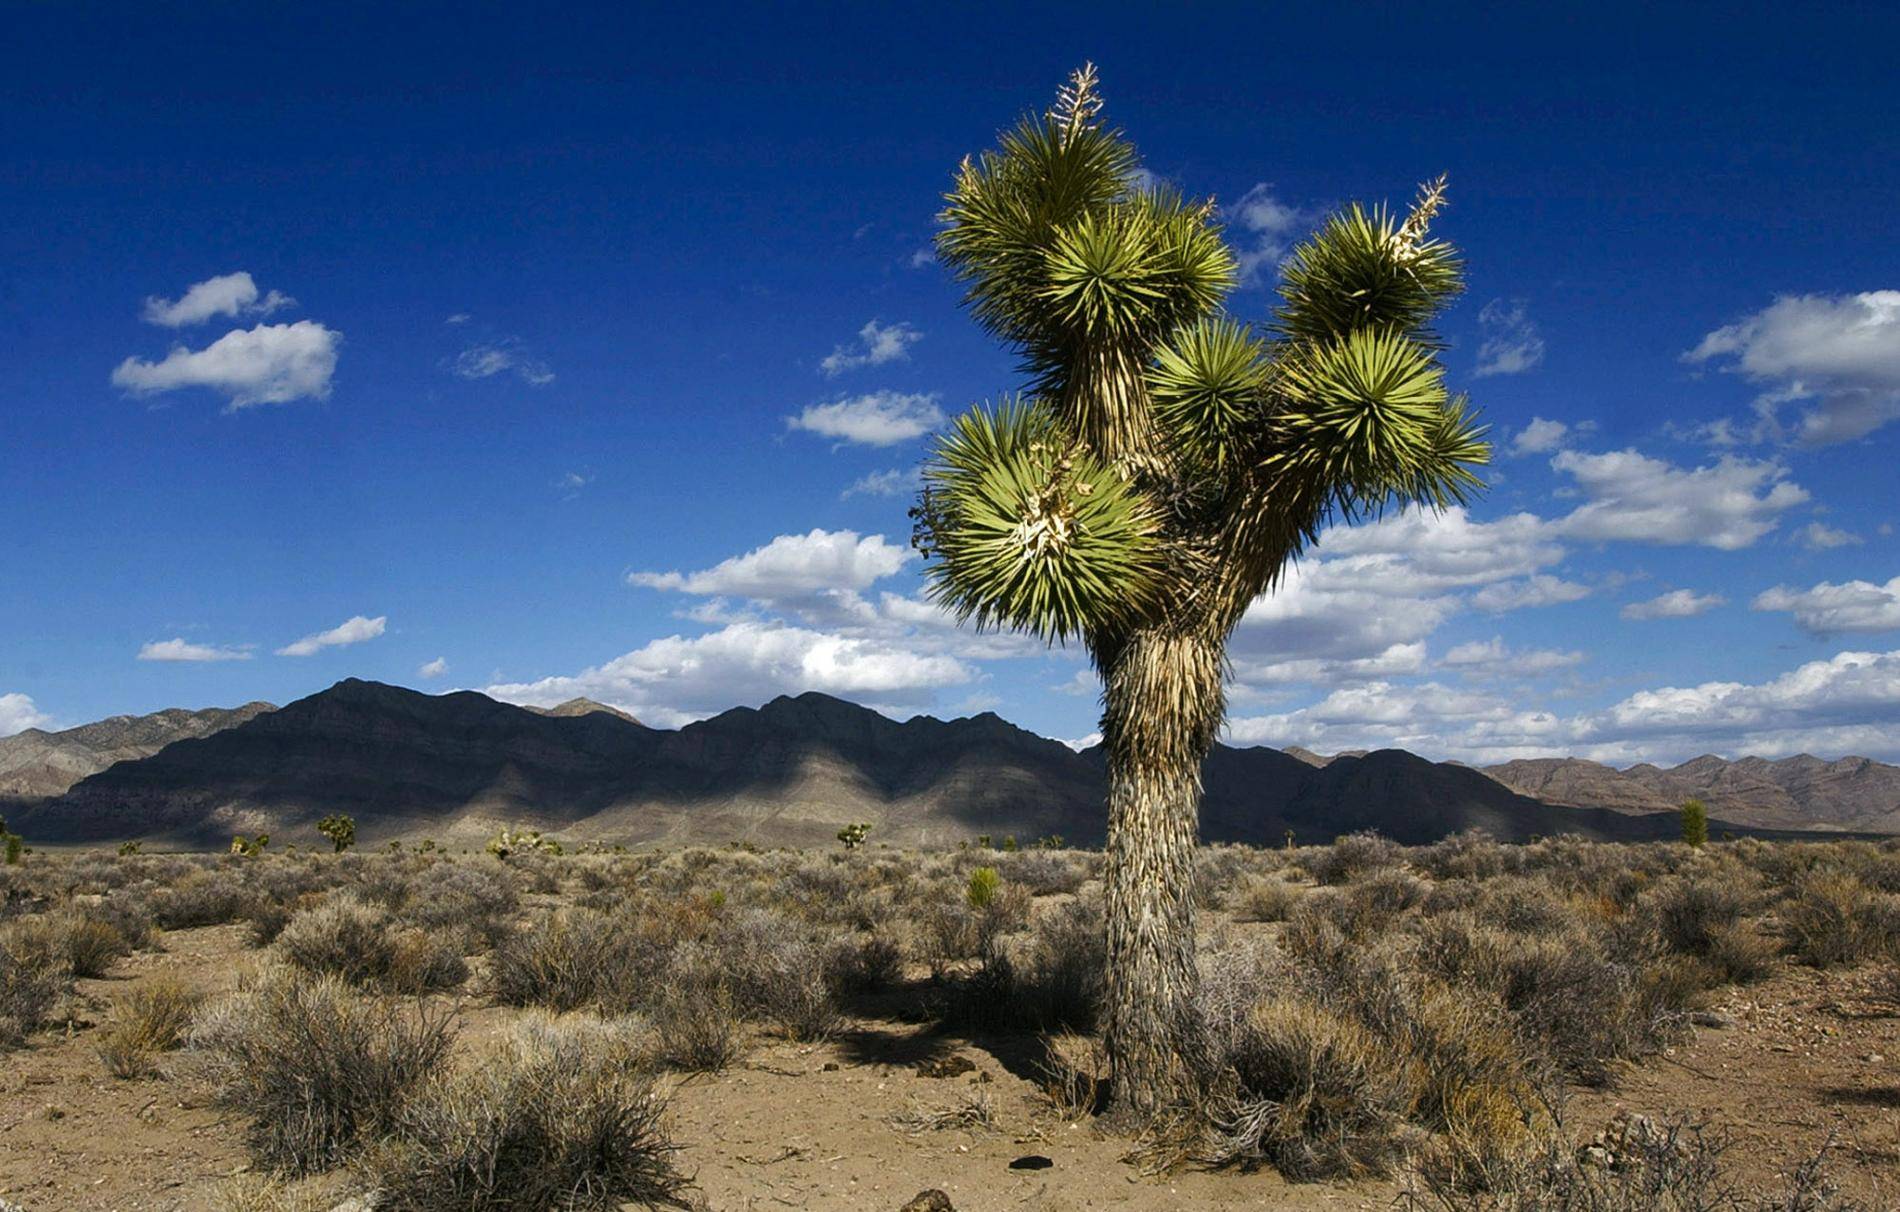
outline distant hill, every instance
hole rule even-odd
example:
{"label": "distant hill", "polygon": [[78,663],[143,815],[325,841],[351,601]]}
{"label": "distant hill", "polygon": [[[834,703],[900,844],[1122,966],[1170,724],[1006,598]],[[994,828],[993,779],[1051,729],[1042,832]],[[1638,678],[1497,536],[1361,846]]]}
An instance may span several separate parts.
{"label": "distant hill", "polygon": [[1621,771],[1606,765],[1575,758],[1524,760],[1488,767],[1484,772],[1513,790],[1554,804],[1599,806],[1631,814],[1673,810],[1690,797],[1702,799],[1711,813],[1738,824],[1775,829],[1840,829],[1871,832],[1900,832],[1900,767],[1855,756],[1829,762],[1806,754],[1775,761],[1751,756],[1733,761],[1707,754],[1669,769],[1643,763]]}
{"label": "distant hill", "polygon": [[[435,696],[354,678],[277,710],[252,710],[247,718],[98,770],[56,795],[14,799],[6,811],[32,839],[91,843],[138,837],[180,844],[217,845],[239,830],[296,839],[328,812],[350,813],[363,840],[425,835],[456,844],[480,843],[501,823],[526,822],[570,838],[649,843],[829,844],[844,823],[869,822],[877,842],[946,846],[984,833],[1028,840],[1053,834],[1087,845],[1102,840],[1105,757],[1099,748],[1077,753],[989,714],[948,721],[923,716],[904,722],[816,692],[731,711],[677,730],[652,729],[597,703],[536,711],[467,691]],[[1312,762],[1274,749],[1222,747],[1206,762],[1203,837],[1277,845],[1290,829],[1300,841],[1321,841],[1363,827],[1415,844],[1478,826],[1507,841],[1563,832],[1633,840],[1674,835],[1676,817],[1558,806],[1524,795],[1477,771],[1391,749]]]}
{"label": "distant hill", "polygon": [[232,709],[214,708],[194,711],[170,709],[143,716],[120,715],[55,733],[32,728],[0,740],[0,797],[42,797],[59,795],[77,782],[116,763],[147,757],[177,740],[205,736],[276,709],[270,702],[254,702]]}

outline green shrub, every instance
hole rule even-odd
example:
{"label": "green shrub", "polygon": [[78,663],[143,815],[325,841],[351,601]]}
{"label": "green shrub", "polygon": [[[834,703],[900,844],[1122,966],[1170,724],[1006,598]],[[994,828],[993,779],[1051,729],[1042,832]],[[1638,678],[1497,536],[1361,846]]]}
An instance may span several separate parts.
{"label": "green shrub", "polygon": [[1682,840],[1691,847],[1700,848],[1706,845],[1708,838],[1708,817],[1706,807],[1700,799],[1691,798],[1682,804],[1679,811]]}

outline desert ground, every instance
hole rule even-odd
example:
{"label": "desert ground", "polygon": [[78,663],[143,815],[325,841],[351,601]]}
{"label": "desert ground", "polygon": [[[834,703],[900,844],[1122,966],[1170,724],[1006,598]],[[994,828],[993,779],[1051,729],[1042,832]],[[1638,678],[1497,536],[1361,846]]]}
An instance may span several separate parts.
{"label": "desert ground", "polygon": [[36,1212],[362,1208],[1051,1209],[1880,1209],[1900,1206],[1900,843],[1591,844],[1563,838],[1510,847],[1469,835],[1411,850],[1358,834],[1326,847],[1202,851],[1202,1092],[1163,1124],[1136,1130],[1107,1117],[1092,1015],[1100,976],[1098,854],[1058,849],[755,851],[741,848],[556,854],[529,839],[502,857],[412,845],[337,854],[313,847],[239,855],[32,853],[0,872],[0,1207]]}

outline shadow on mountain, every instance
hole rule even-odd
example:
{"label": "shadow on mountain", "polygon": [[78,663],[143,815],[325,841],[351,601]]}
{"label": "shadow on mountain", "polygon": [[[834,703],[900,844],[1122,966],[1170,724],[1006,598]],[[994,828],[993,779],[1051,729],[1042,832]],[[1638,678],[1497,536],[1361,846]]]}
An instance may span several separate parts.
{"label": "shadow on mountain", "polygon": [[[464,844],[484,840],[501,823],[524,822],[574,838],[650,843],[829,844],[844,823],[869,822],[876,842],[913,846],[952,845],[981,834],[1099,844],[1103,833],[1104,759],[1099,748],[1079,753],[987,714],[950,721],[921,716],[902,723],[832,696],[810,693],[734,710],[674,731],[653,729],[597,705],[538,712],[467,691],[436,696],[354,678],[284,707],[93,773],[57,796],[15,804],[10,813],[29,836],[52,843],[146,838],[188,845],[217,845],[236,832],[271,832],[291,840],[327,813],[349,813],[364,839],[424,834]],[[1321,765],[1273,749],[1218,747],[1205,763],[1204,839],[1267,844],[1328,841],[1340,833],[1372,828],[1404,843],[1424,843],[1475,826],[1507,841],[1569,832],[1610,841],[1674,836],[1675,817],[1554,806],[1519,794],[1477,771],[1393,750],[1335,757]],[[1711,830],[1742,832],[1718,820]]]}

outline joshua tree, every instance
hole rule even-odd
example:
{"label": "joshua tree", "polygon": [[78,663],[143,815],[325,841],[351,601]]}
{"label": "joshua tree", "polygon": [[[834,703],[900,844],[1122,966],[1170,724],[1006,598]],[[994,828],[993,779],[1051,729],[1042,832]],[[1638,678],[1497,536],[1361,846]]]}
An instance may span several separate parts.
{"label": "joshua tree", "polygon": [[1076,71],[1047,115],[1027,117],[991,151],[962,163],[948,196],[937,248],[977,320],[1018,355],[1029,382],[1021,394],[964,414],[936,442],[914,517],[934,596],[967,621],[1084,643],[1104,684],[1101,730],[1108,755],[1106,1038],[1118,1107],[1142,1114],[1161,1108],[1193,1076],[1193,870],[1202,762],[1223,723],[1227,639],[1245,610],[1325,526],[1408,504],[1443,509],[1481,486],[1471,469],[1490,453],[1463,400],[1447,395],[1430,321],[1461,286],[1454,250],[1426,233],[1446,194],[1443,179],[1426,185],[1406,217],[1355,205],[1329,219],[1281,268],[1280,305],[1257,331],[1222,311],[1236,271],[1212,201],[1191,200],[1139,173],[1135,148],[1102,120],[1095,70]]}
{"label": "joshua tree", "polygon": [[332,843],[334,853],[342,853],[351,847],[355,840],[355,824],[353,818],[345,814],[331,814],[321,819],[316,826],[318,832]]}

